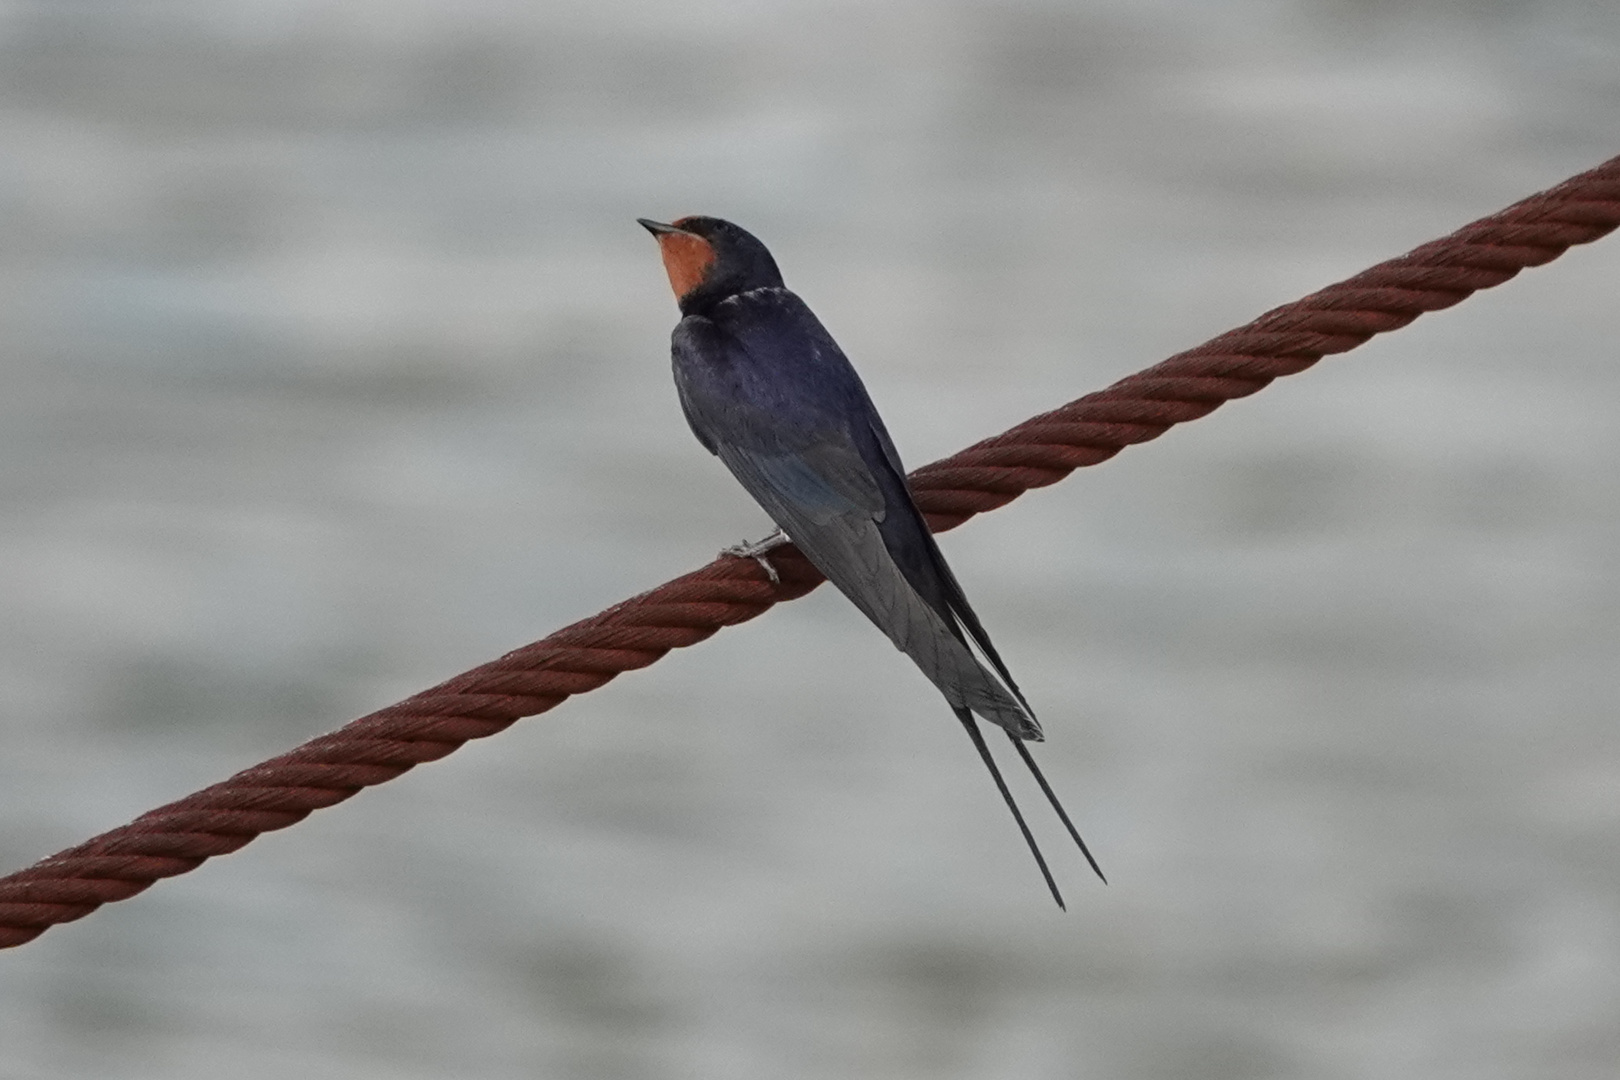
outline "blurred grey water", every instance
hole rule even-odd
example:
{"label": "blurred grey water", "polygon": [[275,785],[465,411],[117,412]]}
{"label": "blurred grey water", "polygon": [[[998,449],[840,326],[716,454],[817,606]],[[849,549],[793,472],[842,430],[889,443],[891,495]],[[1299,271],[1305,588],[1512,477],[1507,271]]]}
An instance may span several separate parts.
{"label": "blurred grey water", "polygon": [[[910,463],[922,464],[1620,152],[1620,10],[1604,0],[1482,5],[1371,2],[551,5],[488,0],[11,2],[0,22],[0,865],[13,869],[694,566],[765,523],[684,428],[666,370],[673,306],[638,215],[724,214],[757,231],[858,363]],[[1115,883],[1097,887],[1037,812],[1072,908],[1053,911],[1009,821],[938,696],[840,598],[826,590],[0,958],[0,1077],[390,1077],[1600,1078],[1620,1061],[1620,421],[1620,240],[1607,240],[951,533],[945,548],[1050,731],[1043,759]]]}

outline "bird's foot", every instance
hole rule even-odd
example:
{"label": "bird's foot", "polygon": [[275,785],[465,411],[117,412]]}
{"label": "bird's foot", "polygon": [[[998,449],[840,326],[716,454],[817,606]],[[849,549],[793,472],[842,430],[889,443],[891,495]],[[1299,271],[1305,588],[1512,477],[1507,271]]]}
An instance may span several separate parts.
{"label": "bird's foot", "polygon": [[768,552],[787,543],[788,539],[783,530],[779,528],[762,540],[750,542],[746,541],[723,549],[721,554],[741,558],[753,559],[763,568],[772,584],[780,584],[780,576],[767,557]]}

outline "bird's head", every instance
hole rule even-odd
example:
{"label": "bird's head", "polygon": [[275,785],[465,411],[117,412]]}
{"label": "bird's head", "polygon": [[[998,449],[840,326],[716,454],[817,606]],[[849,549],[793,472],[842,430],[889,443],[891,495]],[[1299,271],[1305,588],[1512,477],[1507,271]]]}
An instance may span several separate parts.
{"label": "bird's head", "polygon": [[637,220],[657,239],[669,279],[683,314],[695,314],[731,296],[760,287],[781,287],[783,283],[776,263],[763,243],[740,227],[725,220],[704,216],[687,216],[668,224],[642,219]]}

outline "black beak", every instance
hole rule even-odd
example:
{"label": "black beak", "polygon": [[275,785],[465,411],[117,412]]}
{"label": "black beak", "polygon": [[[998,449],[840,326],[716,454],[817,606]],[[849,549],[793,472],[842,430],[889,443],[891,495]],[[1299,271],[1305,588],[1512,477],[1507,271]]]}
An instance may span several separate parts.
{"label": "black beak", "polygon": [[655,236],[666,234],[685,234],[686,230],[681,229],[676,226],[638,217],[637,222]]}

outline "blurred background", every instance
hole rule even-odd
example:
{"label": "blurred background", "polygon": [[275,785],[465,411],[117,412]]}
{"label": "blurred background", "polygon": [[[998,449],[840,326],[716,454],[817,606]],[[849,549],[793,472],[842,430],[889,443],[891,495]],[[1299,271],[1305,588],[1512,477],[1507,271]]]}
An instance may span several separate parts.
{"label": "blurred background", "polygon": [[[1443,0],[565,4],[487,0],[9,0],[0,11],[0,869],[10,871],[664,580],[769,526],[683,425],[667,369],[675,309],[641,216],[717,213],[756,230],[857,363],[910,465],[932,460],[1620,153],[1620,9],[1608,0],[1459,4]],[[1609,1078],[1620,1055],[1620,304],[1620,240],[1609,239],[951,532],[944,548],[1047,727],[1043,762],[1114,882],[1096,885],[1026,782],[1019,789],[1071,900],[1058,914],[967,741],[933,689],[828,589],[0,957],[0,1077],[1159,1078]]]}

